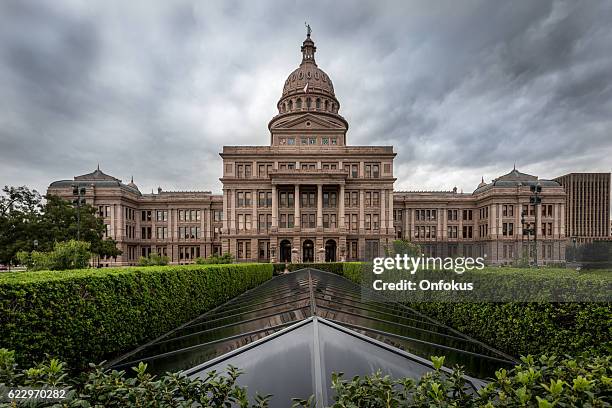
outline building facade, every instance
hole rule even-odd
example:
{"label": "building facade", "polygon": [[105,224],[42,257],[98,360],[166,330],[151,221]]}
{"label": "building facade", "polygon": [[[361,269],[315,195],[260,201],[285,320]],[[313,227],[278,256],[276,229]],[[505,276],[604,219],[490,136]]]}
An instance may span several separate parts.
{"label": "building facade", "polygon": [[554,179],[564,187],[567,195],[566,217],[567,223],[567,237],[578,244],[611,239],[610,224],[610,192],[611,177],[610,173],[571,173]]}
{"label": "building facade", "polygon": [[[115,239],[123,253],[117,260],[104,260],[103,265],[135,265],[139,258],[155,252],[169,256],[173,263],[191,263],[195,258],[230,252],[239,262],[315,262],[371,259],[384,253],[384,248],[398,237],[420,244],[426,254],[440,256],[482,256],[488,264],[510,264],[524,258],[541,263],[559,263],[565,259],[566,220],[573,216],[567,207],[565,190],[560,181],[546,180],[514,170],[488,183],[482,182],[472,193],[442,192],[394,191],[394,152],[392,146],[351,146],[347,140],[348,122],[340,114],[340,106],[331,79],[315,62],[316,47],[309,34],[301,46],[302,61],[286,80],[277,107],[278,113],[269,121],[270,141],[269,146],[224,146],[221,155],[223,166],[221,195],[204,192],[164,192],[142,194],[133,181],[127,184],[99,170],[68,180],[52,182],[47,192],[72,200],[74,188],[83,189],[86,202],[96,207],[107,226],[107,236]],[[540,200],[533,201],[535,188]],[[593,194],[606,194],[603,189]]]}

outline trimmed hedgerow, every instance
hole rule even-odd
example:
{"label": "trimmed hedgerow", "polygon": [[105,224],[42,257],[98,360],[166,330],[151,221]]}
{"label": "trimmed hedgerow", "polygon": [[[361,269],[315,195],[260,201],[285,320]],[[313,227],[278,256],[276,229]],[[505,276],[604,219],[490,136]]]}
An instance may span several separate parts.
{"label": "trimmed hedgerow", "polygon": [[340,274],[342,273],[343,266],[342,268],[343,263],[339,262],[330,262],[326,263],[296,263],[288,264],[287,267],[289,271],[295,271],[301,269],[307,268],[311,268],[333,273]]}
{"label": "trimmed hedgerow", "polygon": [[[543,302],[416,302],[407,304],[412,308],[444,324],[513,356],[532,354],[555,353],[560,355],[586,352],[595,355],[609,355],[612,348],[612,307],[610,303],[600,302],[583,303],[577,302],[549,303]],[[552,286],[558,285],[560,290],[572,280],[600,282],[603,291],[609,281],[609,275],[604,272],[578,274],[577,272],[563,269],[532,270],[504,268],[487,268],[480,274],[500,278],[507,278],[511,275],[528,276],[530,281],[545,280]],[[355,283],[362,283],[362,270],[360,266],[352,266],[343,269],[341,274]]]}
{"label": "trimmed hedgerow", "polygon": [[135,347],[162,334],[261,283],[271,278],[273,269],[270,264],[242,264],[238,265],[204,265],[140,267],[62,271],[20,272],[0,274],[0,346],[16,350],[18,362],[28,364],[40,360],[47,354],[60,358],[72,367],[81,368],[91,361],[100,361],[118,353]]}
{"label": "trimmed hedgerow", "polygon": [[552,353],[573,355],[584,352],[595,355],[609,355],[612,344],[612,308],[607,303],[433,303],[413,303],[409,306],[441,322],[511,355]]}

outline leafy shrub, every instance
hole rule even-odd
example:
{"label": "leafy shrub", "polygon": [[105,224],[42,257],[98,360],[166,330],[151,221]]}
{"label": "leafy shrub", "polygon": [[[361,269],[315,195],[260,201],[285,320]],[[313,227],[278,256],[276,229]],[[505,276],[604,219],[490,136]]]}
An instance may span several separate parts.
{"label": "leafy shrub", "polygon": [[285,269],[287,268],[287,264],[283,263],[274,263],[273,265],[272,263],[274,270],[274,275],[276,276],[281,274],[284,273]]}
{"label": "leafy shrub", "polygon": [[195,262],[198,264],[230,264],[234,263],[235,259],[231,253],[226,253],[220,256],[216,254],[212,254],[206,258],[201,258],[203,257],[196,258]]}
{"label": "leafy shrub", "polygon": [[[528,356],[521,358],[522,363],[510,370],[500,369],[486,386],[475,392],[458,366],[451,370],[443,368],[445,357],[431,357],[433,369],[418,379],[406,378],[394,379],[377,372],[371,375],[344,380],[342,373],[332,375],[332,387],[334,391],[334,408],[462,407],[466,408],[523,407],[551,408],[556,407],[609,407],[612,390],[612,360],[610,356],[602,357],[558,358],[554,356],[542,356],[538,358]],[[142,406],[169,407],[266,407],[271,396],[256,396],[254,404],[249,404],[247,390],[236,385],[241,372],[231,366],[226,377],[211,372],[205,380],[187,378],[181,374],[167,374],[157,378],[146,373],[147,365],[142,363],[132,369],[133,375],[128,378],[125,371],[105,370],[91,363],[88,374],[70,380],[65,364],[53,358],[29,369],[19,370],[12,351],[0,348],[0,386],[53,386],[69,389],[66,407],[100,406],[109,407]],[[293,399],[293,407],[315,407],[314,396],[306,400]]]}
{"label": "leafy shrub", "polygon": [[421,246],[412,242],[402,239],[398,239],[393,241],[390,245],[384,247],[385,257],[394,257],[397,255],[407,255],[411,257],[420,257],[422,253]]}
{"label": "leafy shrub", "polygon": [[[370,376],[354,378],[350,380],[344,380],[341,375],[333,375],[332,386],[336,393],[333,408],[350,407],[387,408],[404,407],[535,407],[541,408],[564,407],[609,407],[611,387],[612,362],[610,357],[585,358],[573,359],[542,356],[538,359],[528,356],[522,358],[523,363],[508,371],[503,369],[496,372],[496,378],[475,394],[458,367],[451,373],[445,373],[441,368],[444,361],[444,357],[432,357],[434,371],[427,373],[417,381],[408,378],[393,379],[378,372]],[[304,400],[300,406],[308,406]]]}
{"label": "leafy shrub", "polygon": [[272,266],[268,264],[242,264],[238,265],[189,265],[93,269],[55,272],[25,272],[5,273],[0,276],[0,345],[17,351],[16,359],[22,363],[39,361],[47,354],[60,358],[76,368],[81,368],[91,361],[99,361],[135,347],[162,334],[257,285],[272,277]]}
{"label": "leafy shrub", "polygon": [[90,251],[91,243],[82,241],[71,240],[66,242],[56,242],[53,250],[49,252],[43,252],[33,251],[30,253],[23,251],[17,253],[17,259],[30,270],[34,271],[43,270],[62,270],[79,269],[87,267],[92,255]]}
{"label": "leafy shrub", "polygon": [[155,252],[153,252],[147,257],[141,257],[139,260],[139,265],[142,266],[163,266],[168,265],[169,261],[169,257],[164,255],[161,255]]}
{"label": "leafy shrub", "polygon": [[[18,370],[14,358],[14,353],[5,349],[0,349],[0,385],[37,387],[50,386],[68,389],[67,398],[63,403],[62,407],[124,407],[128,406],[141,407],[225,407],[229,406],[248,407],[265,407],[269,397],[256,396],[254,404],[250,404],[246,390],[235,383],[241,373],[237,368],[229,367],[227,377],[212,373],[205,379],[190,379],[179,373],[167,374],[157,378],[146,372],[147,365],[141,362],[138,367],[132,368],[133,374],[128,378],[125,371],[105,370],[100,366],[90,364],[89,374],[73,380],[68,378],[68,372],[64,364],[55,358],[26,370]],[[38,402],[36,407],[53,406],[53,402]]]}

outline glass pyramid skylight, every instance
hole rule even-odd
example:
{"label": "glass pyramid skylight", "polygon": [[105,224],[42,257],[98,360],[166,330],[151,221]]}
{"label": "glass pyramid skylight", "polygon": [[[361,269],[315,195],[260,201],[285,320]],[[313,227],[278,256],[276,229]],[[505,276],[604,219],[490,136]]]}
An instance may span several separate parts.
{"label": "glass pyramid skylight", "polygon": [[229,363],[246,372],[238,379],[241,384],[247,386],[250,394],[275,394],[272,406],[288,406],[292,397],[305,398],[315,394],[318,401],[330,401],[331,373],[344,372],[347,378],[357,375],[367,375],[379,369],[390,375],[417,378],[431,369],[429,356],[446,356],[446,366],[462,365],[475,389],[483,383],[476,378],[488,378],[497,368],[513,366],[512,358],[439,323],[399,303],[391,302],[375,293],[362,297],[362,288],[338,275],[311,269],[302,270],[277,277],[245,293],[111,363],[113,368],[125,369],[142,361],[148,364],[150,370],[157,373],[185,370],[187,375],[201,377],[211,370],[222,371]]}

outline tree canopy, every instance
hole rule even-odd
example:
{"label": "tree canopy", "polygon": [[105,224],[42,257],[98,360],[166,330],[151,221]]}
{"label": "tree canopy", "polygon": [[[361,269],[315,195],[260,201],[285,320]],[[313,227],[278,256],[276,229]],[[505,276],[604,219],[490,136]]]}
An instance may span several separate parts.
{"label": "tree canopy", "polygon": [[36,190],[30,190],[27,186],[15,187],[5,186],[0,195],[0,263],[8,264],[16,262],[16,254],[21,251],[53,251],[56,242],[66,242],[76,238],[78,228],[77,215],[80,215],[80,240],[89,243],[91,252],[100,257],[115,257],[121,254],[114,240],[104,238],[105,225],[102,219],[97,217],[95,208],[88,204],[84,204],[77,208],[70,202],[59,197],[50,195],[43,198]]}

